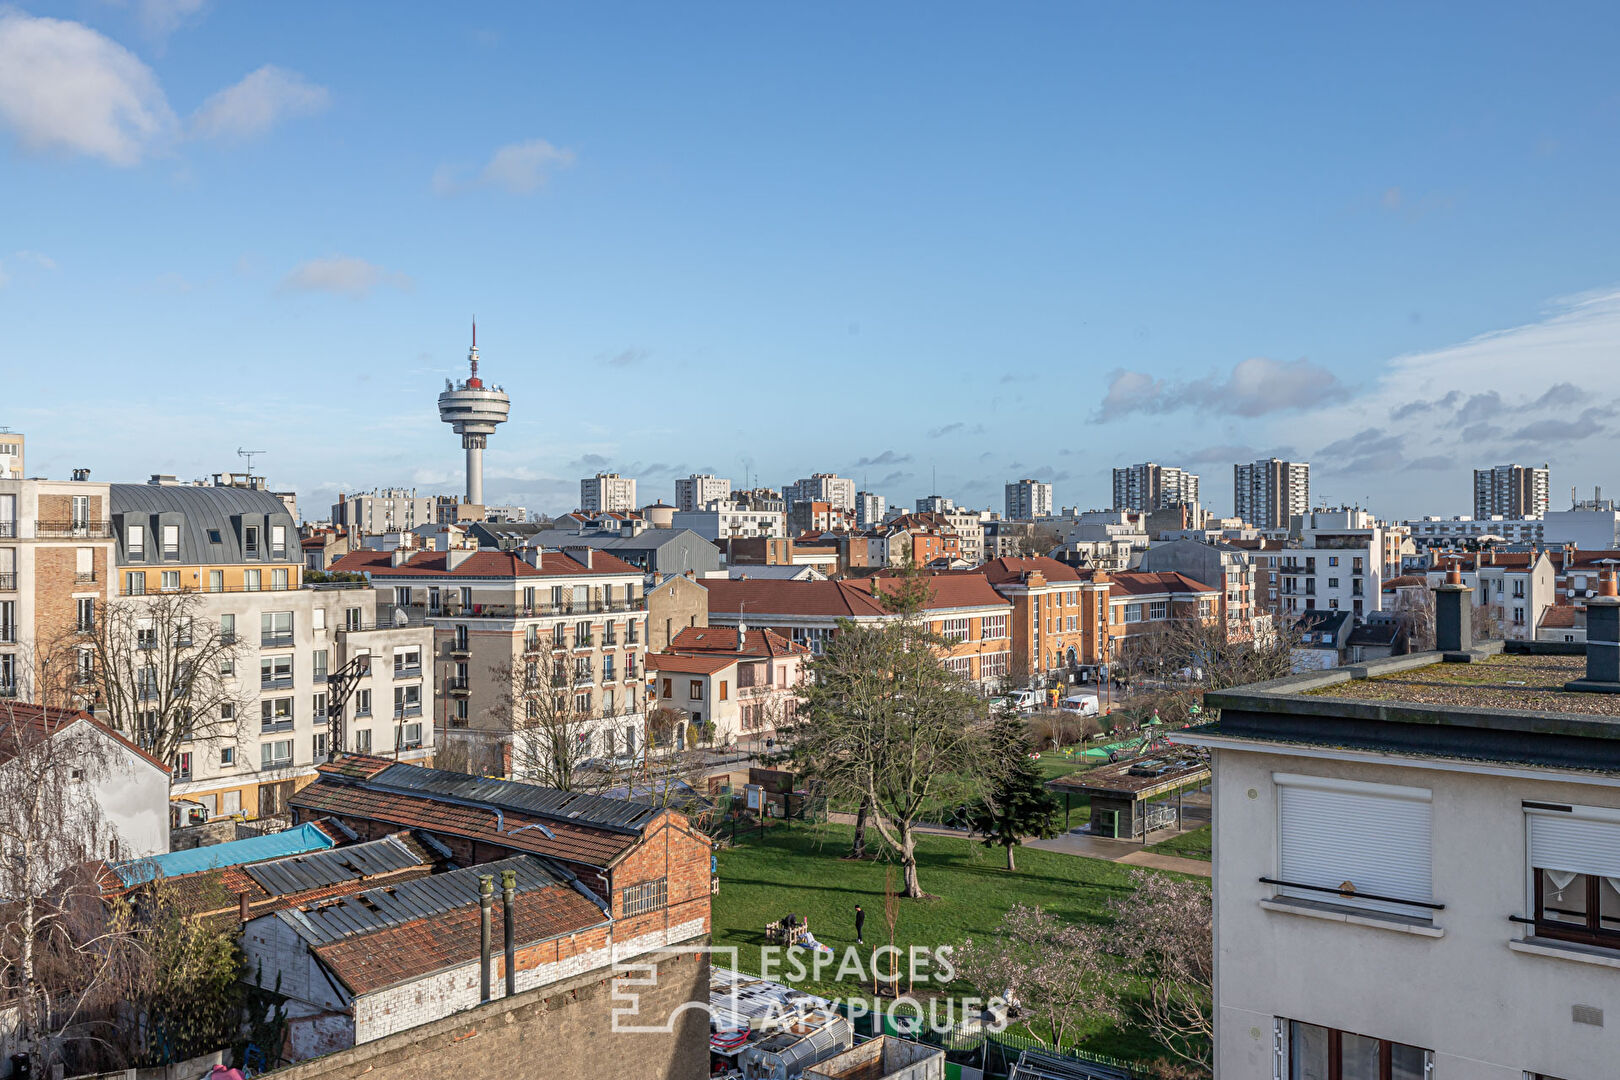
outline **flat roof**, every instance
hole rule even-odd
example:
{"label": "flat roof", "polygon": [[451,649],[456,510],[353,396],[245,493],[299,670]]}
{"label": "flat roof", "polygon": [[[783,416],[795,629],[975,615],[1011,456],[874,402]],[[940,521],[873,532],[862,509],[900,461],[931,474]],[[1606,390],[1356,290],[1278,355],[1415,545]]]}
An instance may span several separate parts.
{"label": "flat roof", "polygon": [[1620,695],[1565,690],[1565,683],[1585,677],[1585,655],[1522,654],[1505,652],[1462,663],[1435,662],[1425,666],[1387,674],[1376,674],[1302,691],[1309,696],[1475,708],[1493,708],[1557,712],[1620,717]]}
{"label": "flat roof", "polygon": [[1047,787],[1061,792],[1094,795],[1128,795],[1137,800],[1147,799],[1211,777],[1211,767],[1208,762],[1189,756],[1185,749],[1149,753],[1094,769],[1058,777],[1048,782]]}

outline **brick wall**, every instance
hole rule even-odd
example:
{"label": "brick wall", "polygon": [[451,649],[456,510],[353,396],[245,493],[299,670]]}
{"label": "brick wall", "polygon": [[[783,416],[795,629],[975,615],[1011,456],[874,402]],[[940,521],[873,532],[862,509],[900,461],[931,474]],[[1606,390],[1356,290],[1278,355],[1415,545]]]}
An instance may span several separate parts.
{"label": "brick wall", "polygon": [[[507,1080],[514,1076],[590,1077],[594,1080],[700,1080],[708,1075],[708,1013],[700,1008],[677,1009],[690,1002],[707,1002],[709,966],[706,954],[674,953],[654,957],[657,982],[628,986],[600,971],[497,1001],[422,1026],[362,1043],[352,1048],[272,1073],[279,1080],[460,1080]],[[667,1032],[631,1033],[613,1030],[615,1010],[629,1011],[621,1019],[636,1026],[668,1026]],[[634,1010],[625,999],[615,1000],[615,990],[638,995]]]}

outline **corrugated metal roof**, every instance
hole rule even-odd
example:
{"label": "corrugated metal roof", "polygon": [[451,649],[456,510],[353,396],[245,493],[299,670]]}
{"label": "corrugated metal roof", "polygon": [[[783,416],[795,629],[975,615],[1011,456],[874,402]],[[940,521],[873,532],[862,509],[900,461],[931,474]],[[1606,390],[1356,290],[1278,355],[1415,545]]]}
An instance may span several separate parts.
{"label": "corrugated metal roof", "polygon": [[259,862],[333,847],[333,840],[313,823],[306,823],[289,830],[235,841],[153,856],[149,858],[116,864],[112,868],[127,887],[153,880],[158,873],[170,878],[225,867]]}
{"label": "corrugated metal roof", "polygon": [[514,781],[496,779],[397,763],[364,782],[366,787],[421,797],[443,796],[490,806],[523,811],[544,819],[583,824],[636,835],[658,809],[646,804],[548,788]]}
{"label": "corrugated metal roof", "polygon": [[358,878],[372,877],[422,865],[425,860],[397,837],[387,837],[376,841],[289,857],[247,867],[243,870],[269,894],[278,895],[322,888]]}
{"label": "corrugated metal roof", "polygon": [[[254,563],[301,562],[302,555],[295,522],[279,498],[268,491],[226,487],[200,487],[191,485],[111,484],[109,504],[115,532],[118,565],[145,566],[244,563],[241,525],[259,526],[259,554]],[[125,546],[128,524],[145,525],[144,559],[130,563]],[[179,525],[179,559],[163,560],[161,525]],[[281,559],[270,559],[270,528],[273,524],[286,527],[285,553]]]}
{"label": "corrugated metal roof", "polygon": [[493,875],[499,895],[501,871],[511,869],[517,872],[517,892],[522,893],[564,883],[539,859],[524,855],[368,890],[275,913],[310,945],[325,945],[357,935],[447,913],[479,902],[479,879],[484,875]]}

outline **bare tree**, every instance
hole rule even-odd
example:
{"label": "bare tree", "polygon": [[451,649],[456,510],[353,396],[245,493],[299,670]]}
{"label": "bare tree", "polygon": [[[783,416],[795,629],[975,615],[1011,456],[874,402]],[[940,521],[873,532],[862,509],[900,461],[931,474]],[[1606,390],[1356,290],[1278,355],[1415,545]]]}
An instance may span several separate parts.
{"label": "bare tree", "polygon": [[1048,555],[1063,543],[1063,537],[1057,530],[1047,526],[1031,525],[1023,530],[1017,539],[1016,550],[1019,557],[1029,558]]}
{"label": "bare tree", "polygon": [[561,790],[598,792],[614,786],[616,780],[614,734],[606,729],[598,710],[578,707],[573,680],[565,658],[546,655],[533,656],[523,663],[492,666],[491,676],[502,686],[502,693],[493,711],[498,723],[512,734],[512,773],[524,780]]}
{"label": "bare tree", "polygon": [[1121,987],[1100,929],[1063,922],[1039,907],[1017,904],[1006,913],[994,933],[981,940],[967,939],[955,950],[951,961],[959,973],[986,995],[1000,995],[1026,1019],[1032,1037],[1055,1049],[1063,1047],[1078,1026],[1093,1019],[1119,1019]]}
{"label": "bare tree", "polygon": [[235,671],[245,652],[236,633],[222,629],[218,620],[200,614],[197,594],[178,592],[124,598],[97,607],[91,627],[77,634],[81,657],[75,676],[99,717],[160,760],[173,761],[184,743],[197,740],[237,738],[248,718],[244,715],[252,699],[244,694]]}
{"label": "bare tree", "polygon": [[0,702],[0,897],[0,998],[16,1002],[17,1048],[43,1066],[60,1059],[76,1044],[117,1045],[118,1033],[106,1020],[125,995],[127,953],[120,944],[128,927],[108,920],[93,866],[111,850],[115,837],[88,791],[111,774],[113,763],[109,739],[90,724],[66,714]]}
{"label": "bare tree", "polygon": [[1421,587],[1411,586],[1399,588],[1395,591],[1393,611],[1396,620],[1405,632],[1409,650],[1415,652],[1432,651],[1435,647],[1435,617],[1434,592],[1425,585]]}
{"label": "bare tree", "polygon": [[1114,947],[1121,952],[1132,974],[1144,984],[1147,993],[1138,1006],[1145,1027],[1175,1058],[1208,1072],[1212,1068],[1213,994],[1212,908],[1210,886],[1200,881],[1138,870],[1132,872],[1134,892],[1109,902],[1117,936]]}

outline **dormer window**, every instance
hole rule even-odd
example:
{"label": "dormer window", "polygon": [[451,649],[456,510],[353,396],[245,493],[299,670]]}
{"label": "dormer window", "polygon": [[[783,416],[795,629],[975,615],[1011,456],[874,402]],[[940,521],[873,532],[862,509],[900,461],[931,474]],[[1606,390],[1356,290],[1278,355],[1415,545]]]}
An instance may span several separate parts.
{"label": "dormer window", "polygon": [[144,560],[144,527],[140,525],[128,525],[126,529],[125,544],[127,558],[131,560]]}

